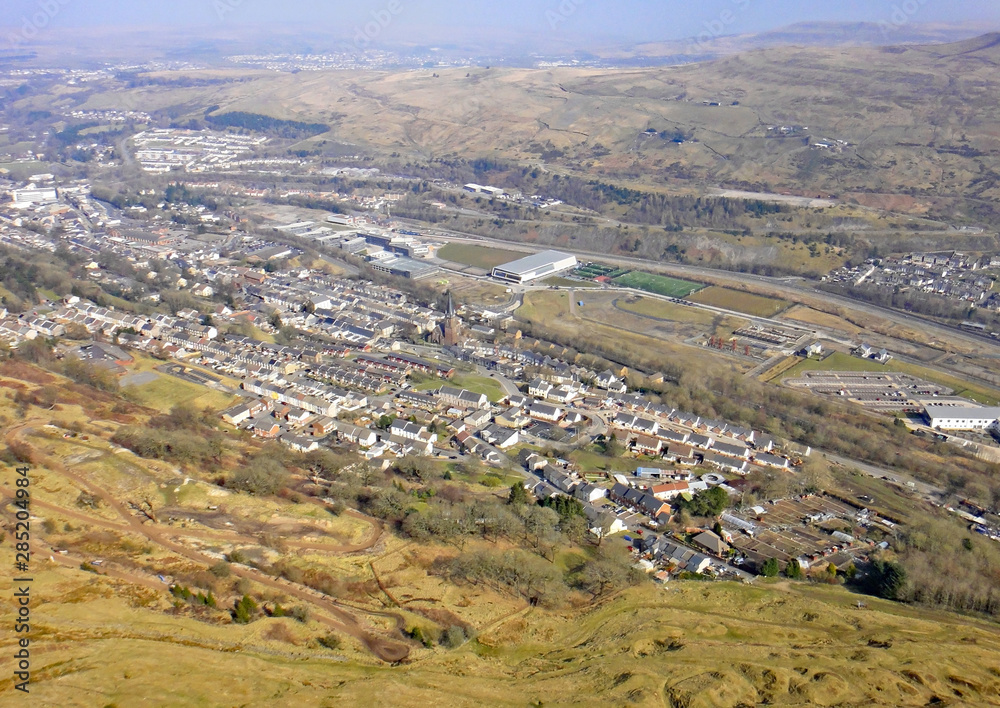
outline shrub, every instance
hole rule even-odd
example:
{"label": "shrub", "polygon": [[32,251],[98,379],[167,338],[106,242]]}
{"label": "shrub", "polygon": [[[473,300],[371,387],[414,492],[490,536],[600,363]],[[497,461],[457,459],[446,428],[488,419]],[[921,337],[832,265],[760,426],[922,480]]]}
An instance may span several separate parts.
{"label": "shrub", "polygon": [[245,594],[235,605],[233,613],[233,618],[236,623],[241,624],[247,624],[252,621],[258,608],[257,604],[250,596]]}
{"label": "shrub", "polygon": [[416,641],[422,643],[425,647],[430,648],[433,646],[433,639],[419,627],[415,626],[406,634]]}
{"label": "shrub", "polygon": [[229,563],[225,561],[220,561],[213,565],[209,570],[216,578],[226,578],[230,576],[231,572],[231,568]]}
{"label": "shrub", "polygon": [[440,644],[445,647],[451,649],[457,648],[466,642],[468,638],[464,629],[457,625],[452,625],[441,635]]}
{"label": "shrub", "polygon": [[338,650],[341,648],[342,644],[340,637],[331,633],[316,639],[319,645],[325,648],[333,650]]}
{"label": "shrub", "polygon": [[288,615],[295,619],[297,621],[304,624],[308,623],[309,619],[309,609],[303,606],[297,606],[288,611]]}

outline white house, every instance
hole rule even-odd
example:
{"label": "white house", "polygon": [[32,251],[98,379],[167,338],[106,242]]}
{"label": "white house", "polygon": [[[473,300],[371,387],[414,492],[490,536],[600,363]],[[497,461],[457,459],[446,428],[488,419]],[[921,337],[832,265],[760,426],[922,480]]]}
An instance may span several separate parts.
{"label": "white house", "polygon": [[338,421],[335,425],[339,439],[368,448],[375,446],[377,439],[376,432],[368,428],[363,428],[344,422]]}
{"label": "white house", "polygon": [[434,443],[437,439],[437,435],[429,432],[426,427],[412,422],[398,419],[394,420],[389,429],[390,435],[407,440]]}

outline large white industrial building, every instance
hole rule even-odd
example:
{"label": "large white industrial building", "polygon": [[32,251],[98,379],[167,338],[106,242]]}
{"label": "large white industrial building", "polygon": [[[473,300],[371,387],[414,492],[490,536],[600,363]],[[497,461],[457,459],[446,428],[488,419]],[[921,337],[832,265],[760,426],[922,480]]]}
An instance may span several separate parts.
{"label": "large white industrial building", "polygon": [[52,203],[57,201],[57,190],[52,187],[46,187],[38,188],[35,184],[31,184],[23,189],[12,190],[12,196],[13,202],[11,206],[18,209],[30,207],[35,205]]}
{"label": "large white industrial building", "polygon": [[986,430],[997,426],[1000,421],[1000,407],[973,407],[944,404],[926,404],[925,409],[925,415],[930,427],[941,430]]}
{"label": "large white industrial building", "polygon": [[492,272],[493,277],[506,282],[522,284],[569,270],[577,268],[577,260],[575,256],[557,251],[546,251],[541,253],[531,255],[520,259],[494,268]]}

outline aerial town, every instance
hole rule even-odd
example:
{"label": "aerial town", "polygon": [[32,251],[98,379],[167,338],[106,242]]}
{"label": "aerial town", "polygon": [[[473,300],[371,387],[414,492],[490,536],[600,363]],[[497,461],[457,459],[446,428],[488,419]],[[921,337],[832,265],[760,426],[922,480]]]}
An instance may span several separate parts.
{"label": "aerial town", "polygon": [[943,7],[844,10],[838,6],[674,8],[568,1],[549,6],[357,6],[216,2],[193,8],[138,1],[119,13],[63,2],[28,7],[0,51],[0,543],[9,576],[0,604],[15,621],[0,643],[15,661],[0,690],[38,705],[373,706],[669,705],[674,707],[999,705],[1000,670],[1000,172],[995,170],[1000,14]]}
{"label": "aerial town", "polygon": [[[112,252],[155,281],[162,266],[172,286],[207,300],[224,289],[240,303],[145,317],[103,306],[74,295],[0,319],[0,336],[13,348],[38,337],[57,339],[72,327],[81,327],[95,339],[75,351],[88,362],[129,379],[130,350],[168,361],[157,370],[239,395],[243,400],[218,414],[227,425],[304,453],[329,445],[352,448],[377,465],[417,454],[444,461],[476,457],[489,465],[520,470],[527,490],[540,501],[559,494],[579,499],[594,536],[621,534],[637,558],[660,575],[695,573],[749,580],[769,557],[807,569],[816,564],[846,566],[876,545],[866,529],[890,530],[895,525],[862,505],[819,496],[780,501],[781,511],[757,504],[724,514],[719,527],[687,535],[663,534],[677,510],[676,502],[717,487],[734,500],[744,496],[747,476],[796,471],[814,454],[808,445],[722,420],[704,418],[646,398],[630,389],[626,367],[597,371],[560,358],[559,350],[515,336],[517,297],[499,306],[456,306],[450,291],[443,309],[422,304],[402,290],[304,268],[271,268],[303,253],[301,249],[234,229],[220,240],[169,223],[152,229],[135,222],[135,206],[119,211],[93,198],[86,183],[55,189],[51,175],[35,175],[27,185],[13,190],[2,213],[5,243],[21,249],[68,249],[89,258]],[[910,411],[918,434],[954,433],[955,444],[969,444],[961,431],[987,431],[1000,431],[1000,408],[982,406],[925,381],[866,376],[812,372],[799,385],[820,394],[844,396],[880,411]],[[423,282],[455,266],[432,256],[443,244],[435,239],[358,214],[274,226],[275,237],[290,236],[359,258],[376,274]],[[480,278],[528,289],[555,276],[591,273],[572,254],[545,250],[495,267]],[[152,283],[117,273],[92,261],[88,276],[103,286],[155,303],[162,296]],[[759,345],[803,350],[807,358],[824,356],[813,331],[758,331],[747,332]],[[599,470],[561,457],[565,452],[614,439],[625,457]],[[282,327],[294,327],[301,339],[287,345],[219,330],[243,322],[272,339]],[[892,355],[861,342],[851,355],[885,364]],[[179,143],[218,157],[216,146],[236,143],[185,138]],[[202,205],[191,212],[199,224],[216,224],[221,217]],[[150,135],[142,132],[135,138],[138,157],[149,161]],[[29,223],[57,226],[57,238],[24,228]],[[978,518],[980,532],[1000,541],[1000,528]],[[501,189],[465,184],[464,190],[500,196]],[[481,382],[475,392],[454,383],[468,377]],[[907,264],[933,257],[909,256]]]}

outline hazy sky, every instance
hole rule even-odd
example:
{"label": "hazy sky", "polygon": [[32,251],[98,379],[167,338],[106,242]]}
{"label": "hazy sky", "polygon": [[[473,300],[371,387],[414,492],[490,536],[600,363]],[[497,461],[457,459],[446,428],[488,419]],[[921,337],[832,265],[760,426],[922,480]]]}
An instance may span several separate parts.
{"label": "hazy sky", "polygon": [[385,28],[378,33],[384,40],[417,40],[425,29],[473,28],[531,35],[560,33],[575,39],[620,39],[632,41],[687,38],[703,34],[736,34],[775,28],[802,21],[884,21],[912,23],[986,21],[1000,28],[1000,3],[996,0],[751,0],[487,0],[284,0],[277,2],[262,0],[2,0],[0,26],[20,27],[26,22],[43,22],[50,27],[177,25],[220,30],[245,24],[266,25],[297,25],[332,35],[351,35],[358,28],[382,18]]}

